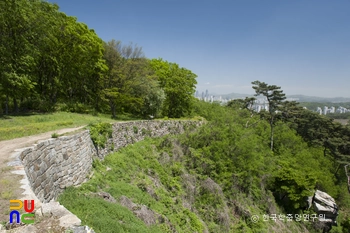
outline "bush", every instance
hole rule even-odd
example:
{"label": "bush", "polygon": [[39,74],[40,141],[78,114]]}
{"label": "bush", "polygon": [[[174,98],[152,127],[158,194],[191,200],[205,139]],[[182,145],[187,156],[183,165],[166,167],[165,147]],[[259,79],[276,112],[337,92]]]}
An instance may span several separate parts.
{"label": "bush", "polygon": [[21,111],[26,111],[31,110],[43,112],[51,112],[55,111],[55,109],[56,105],[49,101],[41,99],[33,98],[29,98],[31,99],[25,99],[22,103],[21,101],[20,107]]}
{"label": "bush", "polygon": [[85,104],[79,103],[63,103],[58,105],[58,110],[61,111],[69,112],[78,113],[86,114],[91,113],[95,115],[97,114],[95,110],[90,106]]}
{"label": "bush", "polygon": [[104,148],[106,143],[107,143],[108,138],[111,138],[112,136],[113,129],[112,128],[112,124],[108,123],[98,123],[96,124],[91,124],[89,125],[91,138],[95,146]]}

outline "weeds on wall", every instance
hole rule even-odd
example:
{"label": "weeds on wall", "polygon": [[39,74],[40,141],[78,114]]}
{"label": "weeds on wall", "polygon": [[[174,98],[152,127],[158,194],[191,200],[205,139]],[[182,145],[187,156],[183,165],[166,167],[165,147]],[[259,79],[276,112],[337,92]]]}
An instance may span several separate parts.
{"label": "weeds on wall", "polygon": [[89,126],[91,138],[95,146],[102,148],[104,148],[106,144],[108,139],[112,137],[112,131],[113,133],[112,124],[108,123],[104,123],[100,122],[102,123],[90,124]]}

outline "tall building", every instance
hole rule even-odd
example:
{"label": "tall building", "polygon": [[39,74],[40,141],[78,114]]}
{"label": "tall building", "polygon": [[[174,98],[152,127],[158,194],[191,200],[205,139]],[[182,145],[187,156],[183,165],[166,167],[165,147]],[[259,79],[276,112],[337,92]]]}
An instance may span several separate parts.
{"label": "tall building", "polygon": [[326,106],[324,106],[324,115],[326,115],[328,111],[328,107]]}

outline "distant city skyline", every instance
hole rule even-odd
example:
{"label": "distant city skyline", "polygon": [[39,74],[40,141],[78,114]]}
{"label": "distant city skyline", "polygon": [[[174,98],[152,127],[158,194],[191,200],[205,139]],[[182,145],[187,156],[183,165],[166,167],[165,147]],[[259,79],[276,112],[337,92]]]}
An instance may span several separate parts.
{"label": "distant city skyline", "polygon": [[[205,91],[201,91],[197,89],[196,89],[195,93],[195,97],[199,97],[203,94],[205,93],[205,96],[216,96],[214,97],[224,96],[232,94],[236,94],[239,95],[239,96],[235,98],[242,98],[255,95],[255,92],[253,91],[250,93],[241,93],[237,92],[225,93],[214,93],[207,89]],[[291,99],[287,96],[295,96],[314,97],[327,99],[340,98],[342,98],[349,99],[349,103],[350,101],[350,97],[336,96],[336,97],[318,96],[309,95],[308,93],[304,94],[289,94],[284,92],[285,95],[286,93],[287,99]],[[299,99],[292,98],[293,100],[297,100],[296,101]],[[312,100],[311,102],[313,102]]]}
{"label": "distant city skyline", "polygon": [[195,0],[191,1],[179,0],[138,0],[118,1],[102,0],[98,1],[86,0],[48,0],[59,5],[61,10],[68,15],[77,17],[78,21],[86,24],[92,29],[105,41],[113,39],[120,40],[125,44],[132,42],[142,47],[147,58],[162,58],[170,62],[174,62],[198,75],[197,88],[201,93],[207,89],[219,94],[238,93],[253,93],[251,82],[257,80],[280,86],[287,95],[298,94],[325,97],[350,97],[350,13],[350,1],[346,0],[331,1],[327,0],[291,0],[287,1],[261,0],[242,1],[236,0]]}
{"label": "distant city skyline", "polygon": [[[281,86],[274,83],[267,83],[270,85],[275,85],[280,86],[284,93],[289,96],[300,95],[308,96],[312,97],[335,98],[341,97],[346,98],[350,98],[350,86],[345,88],[349,94],[343,94],[345,95],[337,94],[333,94],[333,89],[329,88],[319,88],[316,90],[323,90],[321,91],[315,91],[316,87],[310,86],[312,87],[306,87],[302,88],[301,87],[299,93],[296,89],[293,93],[294,88]],[[209,89],[211,90],[208,92],[215,95],[226,95],[234,93],[236,94],[249,95],[254,95],[255,93],[254,88],[253,90],[252,85],[232,87],[231,92],[229,87],[223,88],[219,86],[212,89],[208,88],[211,86],[207,85],[209,84],[203,85],[198,84],[196,87],[196,91],[200,93],[204,92]],[[204,89],[200,89],[200,87],[206,88]],[[266,82],[263,80],[258,80],[264,82]],[[349,80],[350,78],[350,73],[349,75]],[[212,91],[215,90],[217,91]]]}
{"label": "distant city skyline", "polygon": [[[224,103],[228,102],[229,100],[238,99],[243,99],[246,97],[255,97],[258,101],[265,99],[265,97],[261,96],[255,96],[255,93],[236,93],[222,94],[214,93],[210,92],[207,88],[207,90],[201,92],[198,90],[195,91],[194,96],[199,99],[210,102],[217,101]],[[286,95],[286,99],[287,101],[308,102],[321,102],[319,103],[326,102],[331,102],[335,103],[350,102],[350,98],[348,97],[329,97],[302,95]]]}
{"label": "distant city skyline", "polygon": [[[212,95],[208,90],[204,91],[201,93],[198,91],[196,91],[195,96],[198,99],[207,102],[214,103],[212,102],[217,102],[221,104],[226,104],[230,101],[236,99],[240,99],[239,97],[235,98],[230,98],[224,97],[220,95]],[[330,113],[339,113],[341,114],[350,112],[350,109],[340,106],[337,107],[337,108],[333,106],[329,107],[327,106],[322,107],[318,107],[315,109],[310,109],[308,110],[314,111],[320,114],[321,115],[326,115]],[[268,111],[269,109],[269,104],[265,96],[257,96],[256,99],[253,104],[248,107],[249,108],[257,112],[264,110]],[[287,98],[284,100],[289,101],[297,101],[298,103],[299,99],[297,98]],[[303,108],[307,109],[307,106]]]}

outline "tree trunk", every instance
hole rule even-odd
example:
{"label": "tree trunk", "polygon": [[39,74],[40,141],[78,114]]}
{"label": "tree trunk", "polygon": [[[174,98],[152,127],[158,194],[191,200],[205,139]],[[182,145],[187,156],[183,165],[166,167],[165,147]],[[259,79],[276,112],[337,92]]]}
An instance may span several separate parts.
{"label": "tree trunk", "polygon": [[270,135],[270,148],[272,152],[273,150],[273,145],[274,147],[273,142],[274,131],[273,122],[273,116],[270,121],[270,126],[271,130]]}
{"label": "tree trunk", "polygon": [[9,99],[8,94],[6,94],[6,98],[5,107],[5,114],[8,115],[8,105]]}
{"label": "tree trunk", "polygon": [[116,108],[114,105],[112,110],[113,118],[114,119],[116,119]]}
{"label": "tree trunk", "polygon": [[271,151],[273,151],[273,127],[271,124],[271,130],[270,139],[270,143]]}
{"label": "tree trunk", "polygon": [[116,108],[115,104],[111,101],[110,102],[110,106],[112,114],[112,118],[115,119],[116,117]]}
{"label": "tree trunk", "polygon": [[18,113],[19,111],[18,104],[16,98],[13,98],[14,105],[15,113]]}

